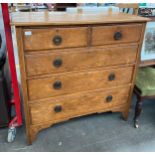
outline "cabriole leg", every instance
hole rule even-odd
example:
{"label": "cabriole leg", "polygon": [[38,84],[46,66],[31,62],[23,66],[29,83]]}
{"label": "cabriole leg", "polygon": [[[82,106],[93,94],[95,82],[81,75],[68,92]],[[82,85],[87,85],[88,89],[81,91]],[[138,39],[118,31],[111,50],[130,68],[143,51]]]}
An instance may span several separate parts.
{"label": "cabriole leg", "polygon": [[142,101],[141,97],[138,97],[138,98],[135,109],[134,123],[134,127],[137,128],[139,127],[139,118],[141,114],[142,110]]}

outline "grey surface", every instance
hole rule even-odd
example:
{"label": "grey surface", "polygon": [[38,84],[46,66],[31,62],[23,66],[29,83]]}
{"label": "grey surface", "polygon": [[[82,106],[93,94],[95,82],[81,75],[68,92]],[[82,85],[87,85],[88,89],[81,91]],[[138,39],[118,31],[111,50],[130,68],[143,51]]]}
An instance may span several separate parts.
{"label": "grey surface", "polygon": [[141,116],[140,123],[141,124],[139,129],[135,129],[133,126],[133,114],[134,110],[133,110],[135,102],[135,96],[133,99],[133,104],[130,113],[128,121],[121,120],[121,113],[108,113],[96,114],[78,118],[67,121],[68,122],[59,123],[49,128],[42,131],[38,134],[37,138],[34,142],[33,145],[27,146],[26,142],[25,127],[23,126],[17,130],[17,135],[16,140],[12,143],[8,143],[5,141],[7,134],[7,128],[3,129],[0,129],[0,151],[47,151],[45,152],[51,151],[55,152],[56,151],[68,151],[66,152],[74,151],[72,152],[79,151],[112,151],[155,151],[155,105],[154,100],[146,100],[144,103],[144,111]]}

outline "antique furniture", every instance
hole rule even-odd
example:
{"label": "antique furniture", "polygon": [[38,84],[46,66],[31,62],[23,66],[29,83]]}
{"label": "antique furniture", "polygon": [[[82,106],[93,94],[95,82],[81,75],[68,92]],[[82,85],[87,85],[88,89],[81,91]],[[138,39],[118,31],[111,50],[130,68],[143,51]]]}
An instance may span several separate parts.
{"label": "antique furniture", "polygon": [[154,99],[155,97],[155,68],[154,68],[150,66],[149,67],[145,67],[139,68],[137,73],[136,80],[136,84],[134,90],[135,93],[137,97],[137,101],[135,109],[134,124],[135,128],[138,128],[139,126],[139,118],[142,111],[142,104],[145,99]]}
{"label": "antique furniture", "polygon": [[31,144],[39,131],[56,123],[84,115],[94,113],[98,113],[108,111],[117,112],[121,112],[125,120],[127,120],[128,116],[137,67],[146,23],[149,19],[121,13],[106,13],[82,14],[78,13],[72,14],[56,12],[46,12],[23,13],[13,13],[11,25],[16,27],[16,33],[20,65],[22,87],[24,98],[24,105],[26,120],[28,143]]}
{"label": "antique furniture", "polygon": [[146,28],[145,32],[144,39],[141,52],[141,59],[140,66],[137,73],[135,86],[134,91],[137,97],[137,101],[135,109],[134,124],[134,125],[137,129],[139,126],[139,118],[142,111],[142,105],[144,100],[147,99],[154,99],[155,97],[155,67],[154,69],[155,61],[155,33],[154,22],[150,21],[152,22],[148,22]]}

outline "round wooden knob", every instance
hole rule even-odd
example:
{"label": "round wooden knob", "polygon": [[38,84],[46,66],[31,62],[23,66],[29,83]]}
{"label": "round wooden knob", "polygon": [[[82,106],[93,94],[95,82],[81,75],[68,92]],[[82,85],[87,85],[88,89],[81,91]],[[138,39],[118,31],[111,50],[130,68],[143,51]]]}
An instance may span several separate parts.
{"label": "round wooden knob", "polygon": [[113,98],[112,95],[110,95],[106,97],[106,102],[111,102]]}
{"label": "round wooden knob", "polygon": [[114,39],[116,40],[120,40],[122,37],[122,33],[120,32],[116,32],[114,35]]}
{"label": "round wooden knob", "polygon": [[53,88],[57,90],[60,89],[61,89],[62,85],[61,81],[57,81],[53,84]]}
{"label": "round wooden knob", "polygon": [[54,44],[58,46],[59,45],[62,43],[62,39],[61,36],[57,35],[55,37],[54,35],[53,42]]}
{"label": "round wooden knob", "polygon": [[111,73],[108,78],[109,80],[110,81],[116,80],[115,79],[115,74],[113,73]]}
{"label": "round wooden knob", "polygon": [[60,105],[58,105],[54,107],[54,111],[57,113],[62,111],[62,106]]}
{"label": "round wooden knob", "polygon": [[60,59],[56,59],[53,61],[53,65],[57,68],[61,66],[62,64],[62,60]]}

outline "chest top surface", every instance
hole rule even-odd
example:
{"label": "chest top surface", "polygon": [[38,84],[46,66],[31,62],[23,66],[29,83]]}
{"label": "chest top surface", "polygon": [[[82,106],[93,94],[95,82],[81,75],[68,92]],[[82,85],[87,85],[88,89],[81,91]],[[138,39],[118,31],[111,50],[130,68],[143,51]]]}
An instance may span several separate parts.
{"label": "chest top surface", "polygon": [[33,26],[40,25],[38,26],[49,25],[75,25],[94,24],[104,24],[123,23],[142,22],[146,22],[150,20],[149,18],[146,18],[128,14],[122,13],[80,13],[76,13],[58,12],[16,12],[11,14],[11,25],[18,26]]}

